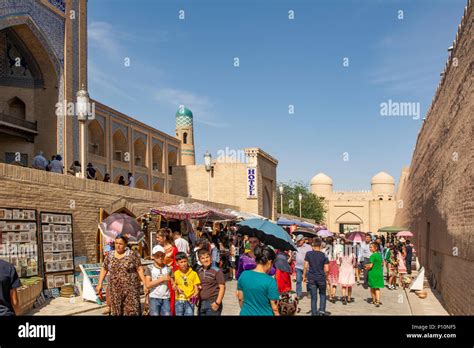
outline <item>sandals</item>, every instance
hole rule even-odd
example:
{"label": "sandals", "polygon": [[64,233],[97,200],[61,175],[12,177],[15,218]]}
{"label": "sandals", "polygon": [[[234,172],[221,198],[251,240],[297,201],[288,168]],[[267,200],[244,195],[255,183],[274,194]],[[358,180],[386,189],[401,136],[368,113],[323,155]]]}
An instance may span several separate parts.
{"label": "sandals", "polygon": [[343,297],[342,299],[343,305],[347,305],[347,297]]}

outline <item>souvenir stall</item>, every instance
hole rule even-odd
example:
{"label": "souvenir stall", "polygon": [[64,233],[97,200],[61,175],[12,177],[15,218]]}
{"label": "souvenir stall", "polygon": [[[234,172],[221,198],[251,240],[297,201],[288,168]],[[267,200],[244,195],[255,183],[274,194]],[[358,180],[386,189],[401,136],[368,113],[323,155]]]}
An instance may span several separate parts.
{"label": "souvenir stall", "polygon": [[[235,221],[237,219],[236,215],[227,213],[214,208],[209,207],[200,203],[195,202],[193,203],[187,203],[162,207],[150,210],[150,216],[161,216],[162,219],[168,223],[179,221],[183,236],[187,237],[188,241],[194,244],[196,238],[200,236],[200,231],[202,231],[208,227],[209,231],[212,235],[213,227],[215,231],[216,225],[213,225],[214,222],[222,223],[223,222]],[[151,239],[152,245],[155,239]]]}

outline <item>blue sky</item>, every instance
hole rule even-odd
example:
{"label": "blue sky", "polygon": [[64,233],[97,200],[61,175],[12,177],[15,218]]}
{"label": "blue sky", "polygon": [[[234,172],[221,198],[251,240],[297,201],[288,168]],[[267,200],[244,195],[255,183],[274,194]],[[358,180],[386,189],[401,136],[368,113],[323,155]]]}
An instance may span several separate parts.
{"label": "blue sky", "polygon": [[[433,96],[465,6],[466,0],[326,0],[254,0],[194,0],[190,1],[152,0],[93,0],[88,2],[89,66],[89,90],[93,98],[169,134],[174,134],[176,110],[181,103],[193,110],[197,162],[202,163],[206,148],[216,157],[219,150],[259,147],[279,160],[278,181],[301,180],[307,182],[319,171],[333,177],[335,189],[369,189],[371,177],[382,169],[398,179],[402,167],[410,163],[417,135]],[[385,117],[380,115],[380,104],[387,101],[420,103],[421,117]],[[180,9],[185,11],[185,20],[178,19]],[[294,20],[287,19],[289,10],[294,10]],[[240,67],[234,67],[234,57],[239,57]],[[294,105],[294,115],[288,112],[289,105]],[[399,10],[403,10],[403,19],[398,19]],[[342,66],[346,56],[350,66]],[[130,66],[125,66],[125,58],[130,59]]]}

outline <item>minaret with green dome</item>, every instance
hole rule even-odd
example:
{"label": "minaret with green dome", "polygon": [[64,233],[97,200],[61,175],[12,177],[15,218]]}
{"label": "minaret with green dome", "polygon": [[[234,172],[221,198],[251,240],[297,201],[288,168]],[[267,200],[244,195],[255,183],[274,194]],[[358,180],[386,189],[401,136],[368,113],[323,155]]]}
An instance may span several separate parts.
{"label": "minaret with green dome", "polygon": [[193,124],[193,115],[190,109],[187,108],[182,104],[176,112],[176,137],[181,140],[181,165],[195,165],[194,137]]}

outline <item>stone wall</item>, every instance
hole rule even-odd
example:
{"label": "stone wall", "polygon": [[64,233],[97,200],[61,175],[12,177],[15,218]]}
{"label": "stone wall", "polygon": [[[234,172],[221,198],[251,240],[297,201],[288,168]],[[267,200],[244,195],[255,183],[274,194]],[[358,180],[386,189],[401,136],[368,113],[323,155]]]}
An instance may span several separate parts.
{"label": "stone wall", "polygon": [[408,226],[415,235],[414,240],[421,264],[427,269],[428,276],[433,286],[441,291],[447,310],[453,315],[473,315],[474,292],[473,288],[474,252],[473,248],[474,206],[474,98],[473,88],[474,54],[473,2],[469,0],[441,80],[417,140],[408,176],[405,180],[401,194],[403,209],[398,209],[394,224]]}
{"label": "stone wall", "polygon": [[[197,201],[183,197],[140,189],[121,186],[114,184],[90,180],[85,180],[68,175],[64,175],[4,164],[0,164],[0,207],[21,208],[29,208],[41,211],[64,213],[69,213],[73,214],[74,250],[76,256],[86,255],[89,262],[96,262],[97,238],[97,227],[99,220],[99,210],[103,207],[109,214],[124,207],[137,216],[147,212],[149,208],[180,203],[181,199],[187,202]],[[202,202],[205,204],[220,209],[229,208],[236,209],[235,206],[219,204],[210,202]]]}

